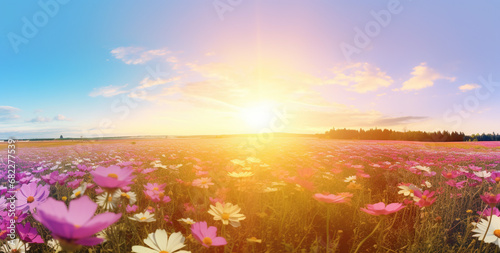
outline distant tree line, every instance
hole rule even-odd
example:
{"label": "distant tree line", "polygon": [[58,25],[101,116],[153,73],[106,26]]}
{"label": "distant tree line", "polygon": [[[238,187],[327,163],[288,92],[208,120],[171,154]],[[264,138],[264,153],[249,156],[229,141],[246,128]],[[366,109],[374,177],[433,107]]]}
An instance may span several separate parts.
{"label": "distant tree line", "polygon": [[466,136],[465,139],[465,141],[500,141],[500,134],[497,134],[494,132],[490,134],[484,134],[486,133],[480,134],[474,134],[470,136]]}
{"label": "distant tree line", "polygon": [[[413,131],[406,131],[404,132],[387,129],[372,129],[366,130],[362,129],[358,130],[348,129],[337,129],[333,128],[330,130],[325,132],[324,137],[334,139],[348,139],[371,140],[393,140],[416,141],[439,142],[449,142],[466,141],[469,136],[467,136],[462,132],[457,132],[439,131],[435,132]],[[500,136],[497,135],[499,141],[500,140]],[[476,135],[475,138],[479,141]]]}

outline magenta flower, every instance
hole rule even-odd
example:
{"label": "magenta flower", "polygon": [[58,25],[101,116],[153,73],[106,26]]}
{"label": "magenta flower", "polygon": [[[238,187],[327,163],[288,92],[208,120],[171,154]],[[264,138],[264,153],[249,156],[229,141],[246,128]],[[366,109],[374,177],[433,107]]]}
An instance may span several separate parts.
{"label": "magenta flower", "polygon": [[134,169],[128,168],[123,168],[123,169],[115,165],[106,168],[101,166],[97,167],[96,170],[91,172],[92,175],[96,184],[104,188],[112,189],[121,188],[126,186],[132,183],[132,179],[136,176],[132,175]]}
{"label": "magenta flower", "polygon": [[500,181],[500,171],[496,171],[492,172],[490,177],[487,180],[492,183],[499,183]]}
{"label": "magenta flower", "polygon": [[96,245],[102,242],[102,238],[93,237],[93,235],[101,231],[117,221],[122,215],[108,212],[94,216],[97,206],[88,196],[85,195],[70,202],[68,209],[63,201],[57,201],[51,197],[44,203],[39,205],[37,209],[37,213],[32,216],[51,231],[53,237],[61,241],[61,245],[71,245],[73,248],[79,245],[90,246]]}
{"label": "magenta flower", "polygon": [[325,194],[318,193],[314,194],[313,198],[321,202],[330,203],[345,203],[350,201],[351,199],[349,198],[353,196],[352,195],[350,196],[343,195]]}
{"label": "magenta flower", "polygon": [[492,208],[488,208],[482,212],[480,211],[476,212],[480,215],[484,217],[488,217],[491,216],[491,212],[493,212],[493,215],[495,215],[499,217],[500,217],[500,212],[498,208],[494,207]]}
{"label": "magenta flower", "polygon": [[435,192],[435,191],[430,192],[427,190],[426,190],[423,192],[416,190],[414,193],[415,197],[419,198],[419,199],[415,204],[421,207],[424,207],[432,205],[436,200],[436,198],[431,198],[434,196]]}
{"label": "magenta flower", "polygon": [[490,193],[485,193],[485,194],[480,196],[481,199],[491,207],[495,207],[500,201],[500,194],[495,194],[497,195]]}
{"label": "magenta flower", "polygon": [[211,246],[219,246],[226,245],[227,241],[222,237],[217,237],[217,228],[213,226],[211,226],[207,228],[207,223],[203,221],[204,222],[198,222],[194,224],[191,225],[191,230],[193,235],[197,240],[201,242],[203,246],[208,248]]}
{"label": "magenta flower", "polygon": [[28,221],[24,226],[20,224],[17,224],[16,228],[18,233],[21,240],[28,243],[44,243],[43,239],[41,237],[36,229],[37,228],[32,227],[30,223]]}
{"label": "magenta flower", "polygon": [[126,212],[128,213],[132,213],[137,211],[138,210],[138,206],[136,205],[131,205],[133,206],[127,205],[126,208]]}
{"label": "magenta flower", "polygon": [[42,203],[46,200],[50,193],[48,185],[44,186],[38,185],[37,187],[37,183],[31,183],[26,185],[22,185],[20,189],[16,194],[17,199],[16,203],[17,209],[25,211],[29,210],[33,211],[33,209],[37,207],[40,203]]}
{"label": "magenta flower", "polygon": [[442,176],[443,176],[448,179],[453,179],[461,175],[461,173],[457,171],[448,171],[444,170],[441,172]]}
{"label": "magenta flower", "polygon": [[393,203],[387,205],[387,206],[382,202],[378,202],[380,203],[372,204],[366,204],[367,208],[359,208],[364,212],[373,215],[377,216],[380,215],[386,215],[397,212],[405,207],[403,204],[399,203]]}

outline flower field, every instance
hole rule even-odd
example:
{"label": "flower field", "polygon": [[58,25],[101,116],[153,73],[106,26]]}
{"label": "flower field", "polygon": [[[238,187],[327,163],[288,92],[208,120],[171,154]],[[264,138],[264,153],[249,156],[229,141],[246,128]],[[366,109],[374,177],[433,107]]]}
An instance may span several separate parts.
{"label": "flower field", "polygon": [[[0,144],[0,228],[1,252],[144,252],[149,253],[208,252],[494,252],[500,249],[500,211],[496,208],[500,200],[500,143],[433,143],[378,141],[345,141],[282,137],[254,148],[251,155],[244,146],[246,138],[119,140],[84,142],[63,141],[28,143],[18,142],[14,161],[8,160],[7,144]],[[9,179],[9,162],[16,164],[15,183]]]}

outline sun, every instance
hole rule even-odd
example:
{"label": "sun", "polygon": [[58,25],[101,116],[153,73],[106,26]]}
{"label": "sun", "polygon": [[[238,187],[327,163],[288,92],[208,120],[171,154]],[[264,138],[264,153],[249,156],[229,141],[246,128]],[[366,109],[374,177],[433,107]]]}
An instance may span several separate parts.
{"label": "sun", "polygon": [[254,128],[260,128],[269,126],[271,120],[273,116],[273,109],[274,107],[272,102],[258,102],[246,107],[245,107],[240,110],[240,116],[247,125]]}

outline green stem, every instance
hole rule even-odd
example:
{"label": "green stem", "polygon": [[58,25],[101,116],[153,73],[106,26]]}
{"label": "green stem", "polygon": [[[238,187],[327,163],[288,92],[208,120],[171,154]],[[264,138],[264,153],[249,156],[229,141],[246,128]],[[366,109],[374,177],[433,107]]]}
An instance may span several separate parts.
{"label": "green stem", "polygon": [[366,240],[372,236],[378,229],[382,223],[385,217],[383,217],[379,222],[371,233],[360,242],[360,244],[359,244],[354,252],[355,253],[357,253]]}
{"label": "green stem", "polygon": [[330,206],[327,206],[327,215],[326,224],[327,222],[326,227],[326,234],[327,238],[326,239],[326,248],[327,248],[326,252],[329,253],[330,249],[330,244],[329,242],[330,238],[329,234],[330,214]]}

